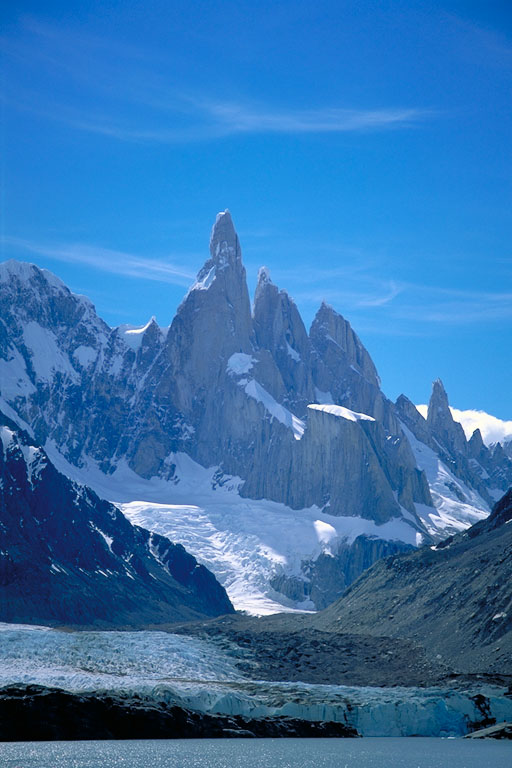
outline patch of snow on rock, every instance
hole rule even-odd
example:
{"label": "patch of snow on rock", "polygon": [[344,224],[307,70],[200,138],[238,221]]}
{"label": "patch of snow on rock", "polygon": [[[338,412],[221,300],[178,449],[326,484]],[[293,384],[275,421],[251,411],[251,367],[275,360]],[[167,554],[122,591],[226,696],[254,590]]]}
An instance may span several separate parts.
{"label": "patch of snow on rock", "polygon": [[40,326],[37,322],[31,321],[25,325],[23,333],[25,344],[30,351],[32,356],[32,363],[38,379],[48,382],[52,381],[56,372],[60,372],[75,380],[79,379],[77,373],[71,364],[69,360],[62,351],[53,332]]}
{"label": "patch of snow on rock", "polygon": [[245,353],[239,352],[231,355],[227,364],[227,373],[234,375],[243,375],[249,373],[253,366],[257,361],[251,356]]}
{"label": "patch of snow on rock", "polygon": [[290,357],[296,362],[300,362],[301,360],[300,354],[293,348],[292,348],[288,342],[286,342],[287,352]]}
{"label": "patch of snow on rock", "polygon": [[244,387],[246,394],[263,404],[268,413],[293,431],[295,439],[300,440],[304,433],[305,426],[304,422],[297,417],[274,399],[256,380],[252,379],[244,383]]}
{"label": "patch of snow on rock", "polygon": [[83,368],[87,368],[95,362],[97,358],[98,352],[93,348],[89,346],[83,345],[79,345],[73,353],[73,356]]}
{"label": "patch of snow on rock", "polygon": [[369,415],[353,411],[342,406],[326,404],[309,404],[308,408],[325,412],[329,414],[355,422],[363,420],[368,421],[375,421],[375,419]]}

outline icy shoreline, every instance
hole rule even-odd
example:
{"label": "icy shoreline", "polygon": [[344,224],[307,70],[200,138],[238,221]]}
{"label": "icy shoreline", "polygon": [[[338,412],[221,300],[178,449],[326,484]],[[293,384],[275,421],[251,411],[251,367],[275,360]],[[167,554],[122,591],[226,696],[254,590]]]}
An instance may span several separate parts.
{"label": "icy shoreline", "polygon": [[38,685],[79,694],[136,696],[151,705],[174,706],[203,715],[241,717],[250,720],[285,717],[300,721],[341,723],[356,729],[362,736],[460,736],[485,725],[512,719],[512,700],[503,687],[484,685],[466,687],[384,688],[250,680],[238,672],[229,653],[206,640],[161,632],[64,632],[46,628],[15,625],[1,625],[0,662],[0,688],[15,685]]}

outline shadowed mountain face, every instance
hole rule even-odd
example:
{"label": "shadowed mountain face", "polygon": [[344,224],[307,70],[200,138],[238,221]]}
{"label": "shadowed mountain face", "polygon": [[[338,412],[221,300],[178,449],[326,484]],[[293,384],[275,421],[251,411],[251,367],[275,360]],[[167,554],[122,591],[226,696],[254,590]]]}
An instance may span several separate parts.
{"label": "shadowed mountain face", "polygon": [[211,234],[210,255],[181,304],[169,329],[160,329],[153,319],[141,330],[126,326],[111,329],[99,318],[89,300],[71,293],[58,278],[32,265],[8,262],[0,266],[0,396],[5,412],[32,431],[37,444],[50,446],[78,469],[92,463],[108,476],[124,465],[144,479],[156,477],[176,485],[182,481],[180,456],[215,470],[212,488],[234,476],[241,496],[282,503],[295,510],[314,508],[330,516],[372,521],[379,527],[376,533],[350,536],[330,539],[320,552],[305,557],[298,573],[280,572],[272,587],[298,603],[314,594],[316,607],[326,606],[369,564],[378,557],[441,538],[486,516],[494,498],[512,482],[512,462],[502,449],[489,450],[475,439],[468,445],[459,424],[453,423],[442,384],[436,383],[427,421],[404,396],[394,405],[382,394],[378,375],[369,354],[347,320],[325,303],[320,307],[308,334],[291,296],[273,284],[266,268],[260,271],[253,308],[250,303],[240,245],[228,210],[218,215]]}
{"label": "shadowed mountain face", "polygon": [[231,613],[233,609],[225,592],[211,573],[181,547],[162,537],[130,524],[115,506],[98,498],[90,489],[71,482],[54,468],[45,452],[11,421],[0,414],[0,621],[44,624],[93,625],[101,627],[136,626]]}
{"label": "shadowed mountain face", "polygon": [[413,553],[391,557],[377,563],[357,580],[340,599],[309,621],[315,628],[334,632],[413,639],[457,671],[511,673],[512,644],[512,488],[495,506],[490,516],[462,533],[449,538],[434,548],[425,547]]}

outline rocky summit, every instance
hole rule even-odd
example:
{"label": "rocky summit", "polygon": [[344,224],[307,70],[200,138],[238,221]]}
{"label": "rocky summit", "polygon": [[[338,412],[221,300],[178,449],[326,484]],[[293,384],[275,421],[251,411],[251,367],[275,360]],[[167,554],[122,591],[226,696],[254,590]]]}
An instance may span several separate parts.
{"label": "rocky summit", "polygon": [[[436,381],[426,420],[404,395],[392,404],[381,391],[379,377],[369,354],[348,321],[323,302],[308,333],[292,297],[273,283],[268,270],[262,267],[251,307],[240,243],[228,210],[218,215],[211,234],[209,256],[180,305],[169,328],[160,328],[153,318],[146,326],[109,328],[85,297],[74,295],[57,277],[33,265],[10,261],[0,265],[0,393],[2,409],[68,474],[89,483],[108,499],[129,503],[140,499],[169,505],[165,520],[155,507],[136,508],[146,527],[180,541],[217,574],[241,607],[254,610],[243,581],[252,578],[260,593],[274,606],[321,608],[333,601],[362,571],[380,557],[434,542],[483,518],[512,481],[512,459],[501,446],[486,447],[477,433],[468,442],[460,425],[453,421],[443,385]],[[267,521],[280,519],[292,521],[274,536]],[[239,574],[234,555],[244,546],[249,553]],[[223,547],[211,547],[212,535],[223,541]],[[200,534],[199,518],[210,533]]]}

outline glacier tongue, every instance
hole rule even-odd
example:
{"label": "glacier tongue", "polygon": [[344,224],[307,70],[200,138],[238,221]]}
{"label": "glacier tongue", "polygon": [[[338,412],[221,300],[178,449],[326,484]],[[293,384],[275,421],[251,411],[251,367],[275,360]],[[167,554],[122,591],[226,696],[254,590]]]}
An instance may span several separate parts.
{"label": "glacier tongue", "polygon": [[361,535],[416,545],[416,531],[402,518],[394,518],[379,526],[372,520],[359,517],[334,516],[316,506],[295,510],[277,502],[244,498],[239,495],[241,479],[219,475],[218,468],[204,469],[182,452],[171,457],[176,469],[173,482],[156,477],[146,480],[137,475],[122,461],[112,475],[106,477],[91,460],[81,470],[69,465],[51,442],[45,448],[51,459],[60,471],[92,488],[101,496],[117,503],[131,522],[165,536],[182,545],[213,573],[225,588],[235,607],[254,615],[264,615],[283,611],[314,610],[316,606],[310,601],[295,601],[272,589],[270,582],[274,576],[282,574],[302,579],[302,562],[314,560],[323,553],[330,556],[339,544],[350,545]]}

